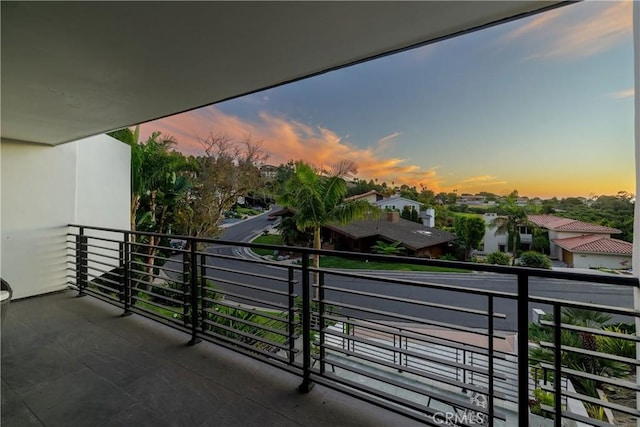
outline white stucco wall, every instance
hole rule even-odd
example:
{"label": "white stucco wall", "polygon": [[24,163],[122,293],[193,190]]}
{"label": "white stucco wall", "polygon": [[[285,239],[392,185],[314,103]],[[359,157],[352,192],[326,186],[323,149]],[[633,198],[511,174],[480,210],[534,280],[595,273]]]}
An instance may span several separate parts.
{"label": "white stucco wall", "polygon": [[488,254],[499,250],[499,245],[505,245],[506,250],[507,238],[507,234],[500,234],[496,235],[496,227],[490,227],[489,225],[497,216],[497,214],[491,213],[483,215],[484,220],[486,225],[485,234],[483,240],[483,251],[478,252],[484,254]]}
{"label": "white stucco wall", "polygon": [[597,254],[575,253],[573,255],[573,268],[599,268],[601,267],[615,269],[632,268],[632,256],[615,255]]}
{"label": "white stucco wall", "polygon": [[0,143],[1,170],[0,175],[1,202],[0,217],[2,243],[0,247],[0,275],[9,282],[14,291],[15,299],[63,289],[67,284],[67,259],[66,242],[67,224],[85,221],[89,224],[128,229],[130,162],[129,147],[105,135],[101,135],[53,147],[5,142]]}
{"label": "white stucco wall", "polygon": [[403,198],[394,197],[387,199],[375,203],[380,209],[393,208],[399,210],[401,213],[405,206],[412,207],[418,211],[419,211],[421,205],[419,202]]}

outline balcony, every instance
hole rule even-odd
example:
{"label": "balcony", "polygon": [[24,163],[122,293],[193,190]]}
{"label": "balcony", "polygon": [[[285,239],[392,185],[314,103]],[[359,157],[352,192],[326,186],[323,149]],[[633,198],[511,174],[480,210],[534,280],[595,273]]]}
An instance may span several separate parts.
{"label": "balcony", "polygon": [[[582,309],[610,315],[615,322],[634,323],[640,313],[630,307],[608,303],[614,295],[629,303],[638,278],[572,273],[472,264],[475,273],[445,274],[359,272],[311,268],[311,258],[315,253],[391,262],[399,258],[296,248],[298,262],[265,260],[245,255],[248,246],[288,252],[291,248],[151,234],[82,226],[70,226],[67,241],[69,287],[75,290],[12,303],[2,331],[3,420],[36,425],[120,425],[124,424],[183,425],[230,425],[412,425],[528,425],[535,388],[552,397],[538,406],[546,418],[535,418],[536,425],[609,425],[608,420],[588,419],[587,408],[594,406],[625,420],[640,416],[633,402],[604,401],[584,394],[571,383],[586,379],[610,391],[638,391],[633,377],[612,377],[607,371],[583,372],[568,363],[568,355],[579,355],[599,366],[612,360],[635,372],[638,360],[567,343],[565,336],[606,337],[633,344],[640,341],[636,334],[565,322],[563,309]],[[549,335],[535,346],[547,350],[550,357],[542,362],[529,357],[528,333],[532,319]],[[470,264],[403,257],[402,262],[470,269]],[[187,249],[171,247],[171,239],[187,240]],[[546,311],[547,316],[532,318],[533,309]],[[585,295],[600,295],[603,301],[589,301]]]}

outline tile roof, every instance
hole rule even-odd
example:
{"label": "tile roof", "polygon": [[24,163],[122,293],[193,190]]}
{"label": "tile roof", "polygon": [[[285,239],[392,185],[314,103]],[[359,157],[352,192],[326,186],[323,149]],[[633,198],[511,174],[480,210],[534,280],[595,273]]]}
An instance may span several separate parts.
{"label": "tile roof", "polygon": [[541,227],[556,231],[575,232],[594,233],[617,234],[621,233],[621,230],[614,228],[586,222],[576,220],[569,218],[564,218],[551,215],[528,215],[529,221]]}
{"label": "tile roof", "polygon": [[553,239],[554,243],[562,248],[572,252],[627,255],[631,255],[633,250],[633,244],[628,242],[603,236],[595,235],[587,235],[561,239]]}
{"label": "tile roof", "polygon": [[375,190],[370,190],[368,192],[348,197],[343,200],[356,200],[361,198],[365,198],[371,195],[378,195],[383,197],[385,196],[381,193]]}
{"label": "tile roof", "polygon": [[454,240],[456,237],[454,234],[433,228],[407,220],[401,219],[396,224],[384,219],[378,220],[362,220],[354,221],[346,225],[336,224],[327,225],[326,227],[355,239],[359,239],[367,237],[379,236],[391,241],[400,241],[405,246],[413,250],[417,250],[423,248]]}

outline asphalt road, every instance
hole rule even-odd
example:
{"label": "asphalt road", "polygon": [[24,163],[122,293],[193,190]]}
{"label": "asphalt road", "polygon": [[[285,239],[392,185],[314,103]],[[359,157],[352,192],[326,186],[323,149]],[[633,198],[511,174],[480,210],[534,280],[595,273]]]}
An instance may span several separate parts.
{"label": "asphalt road", "polygon": [[[420,305],[425,302],[463,309],[486,310],[488,297],[465,292],[388,283],[362,278],[345,277],[328,273],[325,277],[325,285],[336,289],[326,291],[325,298],[337,304],[365,306],[369,309],[418,317],[436,322],[444,322],[467,327],[486,328],[488,324],[486,316],[464,313],[455,309]],[[216,258],[214,254],[241,255],[244,249],[227,247],[222,245],[213,245],[207,249],[213,255],[206,263],[225,270],[207,269],[207,275],[220,280],[240,282],[275,291],[287,291],[288,266],[274,267],[252,263],[245,259],[233,260]],[[565,280],[530,277],[530,295],[573,301],[589,302],[618,307],[633,307],[632,288]],[[477,289],[516,293],[516,277],[491,273],[442,273],[358,271],[369,276],[404,279],[424,283],[442,284]],[[266,229],[274,225],[275,221],[269,221],[267,214],[227,227],[219,239],[246,242]],[[503,330],[517,330],[516,315],[516,301],[506,298],[494,298],[494,310],[505,315],[506,319],[495,319],[495,328]],[[286,304],[286,297],[256,289],[241,288],[233,284],[217,283],[225,290],[267,302]],[[341,314],[369,318],[391,318],[375,313],[354,311],[348,308],[341,308]],[[386,295],[404,299],[402,301],[392,301],[366,296],[361,292]],[[263,305],[257,301],[227,297],[251,305]],[[529,319],[534,307],[549,311],[549,307],[529,304]],[[300,283],[301,273],[296,270],[293,275]],[[615,317],[618,322],[632,320]],[[245,272],[266,277],[249,276]],[[301,292],[299,283],[295,292]]]}

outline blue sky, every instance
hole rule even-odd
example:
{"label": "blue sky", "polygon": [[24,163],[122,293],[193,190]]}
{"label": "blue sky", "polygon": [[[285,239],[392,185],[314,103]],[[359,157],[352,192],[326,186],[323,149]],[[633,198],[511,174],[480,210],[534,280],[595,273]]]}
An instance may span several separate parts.
{"label": "blue sky", "polygon": [[505,194],[516,188],[522,195],[546,197],[557,196],[615,194],[619,189],[635,193],[634,144],[632,1],[587,1],[506,24],[211,106],[144,124],[142,130],[143,137],[157,130],[177,138],[181,150],[189,154],[202,152],[198,140],[213,132],[239,139],[249,134],[271,153],[269,164],[301,159],[321,167],[346,157],[359,163],[358,177],[427,187],[436,191],[480,192],[487,191]]}

